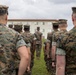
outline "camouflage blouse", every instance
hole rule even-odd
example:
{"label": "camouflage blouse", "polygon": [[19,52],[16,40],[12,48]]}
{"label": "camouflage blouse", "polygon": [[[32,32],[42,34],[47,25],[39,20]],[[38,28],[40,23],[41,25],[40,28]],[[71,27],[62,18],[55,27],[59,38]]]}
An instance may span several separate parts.
{"label": "camouflage blouse", "polygon": [[56,47],[56,54],[59,55],[66,55],[65,51],[61,49],[57,48],[62,45],[60,44],[61,40],[61,36],[65,34],[67,31],[66,30],[62,30],[60,31],[59,31],[53,34],[53,38],[52,45],[55,45]]}
{"label": "camouflage blouse", "polygon": [[67,34],[66,34],[62,36],[62,39],[60,44],[62,44],[58,47],[61,49],[65,50],[66,52],[66,74],[69,75],[71,72],[71,75],[75,74],[74,75],[76,74],[76,28],[71,29]]}
{"label": "camouflage blouse", "polygon": [[76,28],[71,29],[68,33],[67,33],[63,35],[61,39],[62,39],[61,42],[62,46],[58,46],[61,48],[67,50],[75,50],[76,52]]}
{"label": "camouflage blouse", "polygon": [[1,25],[0,26],[0,75],[12,75],[12,73],[17,66],[18,68],[19,63],[19,59],[20,59],[18,55],[17,49],[21,46],[27,45],[26,44],[20,34],[11,29],[6,27],[7,26]]}
{"label": "camouflage blouse", "polygon": [[27,42],[25,43],[32,43],[34,39],[34,35],[32,33],[28,32],[25,32],[21,34],[24,40],[25,41]]}
{"label": "camouflage blouse", "polygon": [[56,46],[58,47],[61,41],[61,36],[65,34],[66,34],[67,30],[63,30],[65,31],[59,31],[53,34],[52,41],[52,42],[56,42]]}

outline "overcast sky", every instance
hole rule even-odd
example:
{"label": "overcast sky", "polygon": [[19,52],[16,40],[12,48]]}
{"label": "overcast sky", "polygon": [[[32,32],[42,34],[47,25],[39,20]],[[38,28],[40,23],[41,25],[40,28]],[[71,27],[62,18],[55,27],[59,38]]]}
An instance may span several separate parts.
{"label": "overcast sky", "polygon": [[70,30],[73,26],[71,19],[71,16],[72,12],[71,7],[72,7],[76,6],[76,0],[0,0],[0,4],[8,5],[9,7],[9,14],[8,18],[11,19],[27,19],[25,18],[30,19],[67,19],[68,21],[68,30]]}

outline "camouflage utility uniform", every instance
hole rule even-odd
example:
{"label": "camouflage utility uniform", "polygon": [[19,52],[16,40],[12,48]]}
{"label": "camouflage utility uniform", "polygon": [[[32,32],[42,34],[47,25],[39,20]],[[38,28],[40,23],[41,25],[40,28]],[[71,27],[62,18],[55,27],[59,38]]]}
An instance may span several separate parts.
{"label": "camouflage utility uniform", "polygon": [[8,27],[13,29],[13,25],[11,24],[9,24]]}
{"label": "camouflage utility uniform", "polygon": [[[34,36],[31,32],[30,34],[30,31],[26,31],[22,33],[22,36],[24,40],[25,40],[27,45],[28,45],[29,48],[30,46],[31,57],[30,68],[32,72],[32,68],[34,65],[34,54],[35,50],[34,45]],[[30,72],[26,72],[25,75],[30,75],[32,73]],[[24,26],[25,29],[29,29],[29,26]]]}
{"label": "camouflage utility uniform", "polygon": [[[32,59],[31,63],[34,59],[34,56],[33,47],[34,35],[32,33],[28,32],[29,33],[25,32],[21,34],[23,35],[22,36],[24,40],[25,40],[27,45],[31,47],[31,61]],[[32,62],[31,65],[32,66],[33,66]]]}
{"label": "camouflage utility uniform", "polygon": [[60,49],[64,50],[65,52],[66,50],[66,75],[75,75],[76,73],[76,28],[73,28],[73,29],[69,31],[70,32],[65,35],[61,37],[63,38],[61,42],[62,45],[60,45]]}
{"label": "camouflage utility uniform", "polygon": [[61,37],[61,41],[59,47],[60,49],[65,51],[66,53],[66,67],[65,74],[68,75],[76,75],[76,7],[72,7],[72,11],[73,11],[72,15],[72,19],[74,26],[70,31]]}
{"label": "camouflage utility uniform", "polygon": [[[49,62],[52,62],[49,60],[51,60],[49,56],[50,55],[51,43],[49,38],[51,38],[51,32],[50,32],[47,34],[47,38],[44,42],[44,59],[46,63],[47,70],[49,71],[50,70],[49,67],[49,65],[50,67]],[[47,48],[48,45],[48,50]]]}
{"label": "camouflage utility uniform", "polygon": [[19,34],[13,30],[9,28],[8,29],[5,25],[1,25],[0,23],[0,75],[17,75],[15,73],[15,69],[18,68],[19,64],[19,57],[17,52],[17,48],[19,48],[21,46],[27,45],[26,44],[20,34]]}
{"label": "camouflage utility uniform", "polygon": [[[62,35],[67,33],[66,27],[67,27],[67,20],[64,19],[59,19],[59,27],[61,27],[60,31],[57,32],[54,34],[52,39],[53,41],[52,41],[52,45],[56,46],[56,53],[55,53],[55,56],[56,58],[55,59],[56,59],[56,75],[58,75],[59,74],[60,75],[59,68],[61,68],[61,62],[65,64],[65,55],[66,55],[66,52],[65,51],[58,48],[59,45],[62,45],[60,44],[61,38]],[[64,66],[63,69],[60,69],[62,72],[64,68]],[[65,27],[65,29],[62,29],[63,27]],[[60,60],[61,58],[63,58],[63,60]],[[61,61],[61,62],[58,62],[58,60]],[[59,63],[60,63],[60,64]],[[59,65],[59,66],[58,66]]]}
{"label": "camouflage utility uniform", "polygon": [[44,59],[46,63],[47,69],[52,75],[55,73],[55,69],[56,68],[52,67],[52,64],[51,54],[52,42],[52,38],[54,34],[54,33],[58,32],[58,23],[53,23],[53,27],[54,31],[50,32],[47,34],[47,38],[45,42],[44,57]]}
{"label": "camouflage utility uniform", "polygon": [[42,38],[41,40],[42,36],[42,33],[39,31],[35,32],[34,34],[36,38],[36,57],[40,57],[42,45]]}
{"label": "camouflage utility uniform", "polygon": [[65,31],[59,31],[55,33],[53,38],[53,42],[56,42],[57,46],[56,54],[65,55],[66,54],[65,51],[62,51],[58,49],[59,42],[61,41],[61,37],[62,35],[67,33],[67,30],[63,30]]}
{"label": "camouflage utility uniform", "polygon": [[[54,72],[53,69],[52,64],[51,53],[52,41],[53,34],[57,32],[59,30],[54,31],[49,33],[48,32],[47,39],[45,42],[45,50],[44,54],[45,54],[44,58],[46,63],[47,69],[50,73]],[[46,50],[46,44],[49,43],[49,50]],[[50,55],[49,56],[49,57],[46,56]]]}
{"label": "camouflage utility uniform", "polygon": [[14,30],[20,33],[22,32],[22,25],[18,24],[16,25],[14,25]]}

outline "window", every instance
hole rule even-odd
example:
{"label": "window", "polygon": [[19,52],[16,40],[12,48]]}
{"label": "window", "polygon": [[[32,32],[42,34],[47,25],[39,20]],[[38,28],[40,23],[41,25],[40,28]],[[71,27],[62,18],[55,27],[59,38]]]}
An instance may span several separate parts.
{"label": "window", "polygon": [[43,22],[43,25],[45,25],[45,22]]}
{"label": "window", "polygon": [[38,22],[36,22],[36,25],[38,25]]}
{"label": "window", "polygon": [[43,29],[43,32],[45,32],[45,29]]}

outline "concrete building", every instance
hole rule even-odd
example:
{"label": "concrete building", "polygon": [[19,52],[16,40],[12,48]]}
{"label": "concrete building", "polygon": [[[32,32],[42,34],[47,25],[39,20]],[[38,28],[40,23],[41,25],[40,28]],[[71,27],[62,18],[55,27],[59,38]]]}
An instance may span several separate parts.
{"label": "concrete building", "polygon": [[30,32],[33,33],[35,32],[37,27],[40,27],[40,31],[42,32],[44,37],[46,38],[47,37],[47,33],[52,31],[53,30],[52,27],[52,23],[57,22],[57,20],[55,19],[8,19],[7,27],[9,24],[13,24],[13,26],[16,24],[22,24],[23,26],[26,25],[30,25]]}

